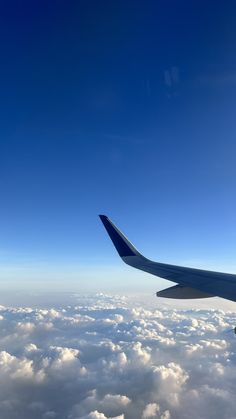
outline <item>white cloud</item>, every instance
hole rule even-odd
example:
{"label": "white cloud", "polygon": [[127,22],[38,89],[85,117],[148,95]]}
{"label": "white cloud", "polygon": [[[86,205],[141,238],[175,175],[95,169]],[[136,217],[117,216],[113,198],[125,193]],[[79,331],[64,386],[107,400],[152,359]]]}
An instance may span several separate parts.
{"label": "white cloud", "polygon": [[160,410],[159,405],[156,403],[149,403],[145,408],[142,414],[142,418],[145,419],[150,418],[157,417],[158,414]]}
{"label": "white cloud", "polygon": [[236,372],[235,337],[232,332],[225,333],[235,324],[236,314],[219,310],[198,310],[146,309],[117,296],[98,295],[93,297],[80,298],[78,304],[55,309],[11,308],[0,307],[1,328],[0,333],[0,403],[1,419],[55,419],[91,419],[95,418],[138,419],[152,418],[165,419],[214,419],[232,419],[236,417],[236,404],[234,395],[236,390],[235,378]]}
{"label": "white cloud", "polygon": [[97,411],[92,411],[94,412],[91,412],[87,415],[79,418],[82,419],[124,419],[124,415],[116,416],[118,417],[109,418],[102,413],[101,413]]}

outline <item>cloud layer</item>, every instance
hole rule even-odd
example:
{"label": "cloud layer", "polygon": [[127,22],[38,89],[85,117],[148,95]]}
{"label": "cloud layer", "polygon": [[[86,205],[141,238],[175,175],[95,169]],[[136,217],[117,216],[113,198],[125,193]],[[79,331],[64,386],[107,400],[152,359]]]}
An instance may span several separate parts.
{"label": "cloud layer", "polygon": [[0,405],[1,419],[104,419],[108,418],[125,419],[144,419],[148,418],[171,419],[223,418],[232,419],[236,417],[235,393],[236,389],[236,360],[235,349],[236,341],[233,332],[228,332],[236,323],[236,315],[229,312],[225,313],[221,310],[176,310],[164,308],[160,310],[148,310],[134,304],[124,297],[99,296],[81,299],[76,306],[66,306],[59,309],[12,308],[0,307]]}

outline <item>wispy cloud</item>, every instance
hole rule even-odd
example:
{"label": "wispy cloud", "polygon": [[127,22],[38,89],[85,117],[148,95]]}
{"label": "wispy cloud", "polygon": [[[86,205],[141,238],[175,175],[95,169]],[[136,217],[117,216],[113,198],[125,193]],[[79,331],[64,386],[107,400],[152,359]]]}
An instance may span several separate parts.
{"label": "wispy cloud", "polygon": [[164,71],[164,79],[166,86],[170,88],[174,86],[179,83],[179,71],[178,67],[174,66],[169,69]]}
{"label": "wispy cloud", "polygon": [[176,66],[174,66],[170,68],[165,70],[164,73],[164,83],[166,87],[168,97],[175,96],[177,93],[177,88],[179,84],[180,80],[179,72],[179,68]]}

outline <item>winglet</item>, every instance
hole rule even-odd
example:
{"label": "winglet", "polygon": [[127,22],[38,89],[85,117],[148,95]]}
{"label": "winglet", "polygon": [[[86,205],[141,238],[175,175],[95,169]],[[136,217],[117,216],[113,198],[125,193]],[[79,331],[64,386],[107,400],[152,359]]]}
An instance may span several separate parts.
{"label": "winglet", "polygon": [[137,250],[129,241],[109,219],[106,215],[99,215],[100,218],[104,226],[114,245],[120,257],[133,256],[140,256],[140,254]]}

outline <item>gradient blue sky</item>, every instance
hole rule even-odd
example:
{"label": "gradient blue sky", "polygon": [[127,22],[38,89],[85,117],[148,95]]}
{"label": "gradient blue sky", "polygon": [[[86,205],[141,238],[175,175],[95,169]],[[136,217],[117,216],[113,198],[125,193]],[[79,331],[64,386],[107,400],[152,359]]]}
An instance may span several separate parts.
{"label": "gradient blue sky", "polygon": [[155,259],[180,264],[232,271],[236,271],[236,140],[236,52],[236,4],[232,1],[118,1],[49,1],[20,2],[2,2],[0,6],[1,56],[0,77],[1,81],[0,174],[1,207],[0,212],[0,261],[1,287],[42,286],[65,288],[81,287],[106,288],[111,282],[119,287],[129,284],[132,289],[136,277],[140,286],[156,286],[158,280],[121,265],[96,215],[102,212],[110,216],[142,252]]}

